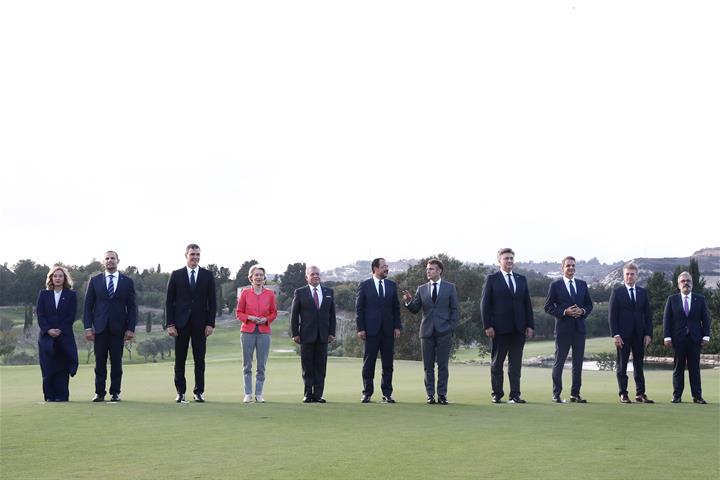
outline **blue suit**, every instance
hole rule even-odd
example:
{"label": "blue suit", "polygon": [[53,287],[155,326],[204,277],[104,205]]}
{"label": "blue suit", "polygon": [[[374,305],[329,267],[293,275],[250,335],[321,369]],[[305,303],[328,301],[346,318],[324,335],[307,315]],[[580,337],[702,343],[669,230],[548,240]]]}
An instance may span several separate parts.
{"label": "blue suit", "polygon": [[382,370],[381,389],[385,397],[391,397],[393,389],[392,384],[394,348],[394,329],[401,329],[400,310],[397,287],[394,281],[387,279],[383,279],[384,289],[384,296],[380,299],[373,277],[359,284],[356,300],[356,324],[358,332],[365,331],[367,335],[364,346],[362,375],[363,383],[363,395],[370,397],[374,391],[374,377],[376,360],[379,351],[381,356]]}
{"label": "blue suit", "polygon": [[[54,290],[41,290],[38,295],[36,306],[36,312],[40,329],[38,340],[39,359],[43,380],[43,389],[45,401],[69,401],[69,377],[74,376],[78,367],[78,353],[72,326],[76,319],[77,307],[77,293],[68,289],[63,289],[56,308]],[[51,329],[60,329],[62,333],[55,338],[46,333]]]}
{"label": "blue suit", "polygon": [[84,325],[85,329],[93,328],[95,336],[94,347],[96,361],[95,366],[95,393],[102,397],[106,395],[107,361],[109,353],[111,366],[111,377],[109,393],[113,395],[119,395],[121,390],[122,370],[122,358],[124,346],[124,336],[126,331],[135,331],[137,320],[137,307],[135,297],[134,283],[132,279],[116,271],[113,275],[118,278],[114,280],[114,294],[109,297],[104,272],[92,277],[88,285],[84,306]]}
{"label": "blue suit", "polygon": [[175,326],[178,334],[175,338],[175,355],[174,380],[176,391],[180,394],[185,394],[187,386],[185,374],[185,367],[189,346],[192,345],[195,381],[194,394],[204,394],[204,385],[205,359],[207,340],[205,330],[207,326],[215,328],[215,319],[217,310],[216,299],[216,287],[213,275],[209,270],[199,267],[195,287],[191,287],[186,266],[172,272],[169,279],[166,295],[166,326]]}
{"label": "blue suit", "polygon": [[664,311],[663,324],[665,338],[671,338],[674,355],[673,386],[673,396],[681,398],[684,388],[684,371],[687,366],[691,389],[692,398],[702,398],[700,370],[700,361],[701,341],[703,337],[709,337],[711,320],[705,299],[702,295],[691,293],[690,311],[685,315],[682,296],[679,292],[668,297]]}
{"label": "blue suit", "polygon": [[[552,372],[553,388],[553,396],[559,397],[562,390],[562,371],[569,352],[572,347],[572,375],[571,396],[580,396],[582,367],[584,355],[586,328],[585,319],[592,311],[593,305],[586,282],[573,278],[576,294],[574,299],[570,294],[563,278],[550,283],[544,308],[545,312],[555,317],[555,358]],[[574,305],[585,310],[585,314],[576,318],[564,315],[564,311]]]}
{"label": "blue suit", "polygon": [[499,271],[487,276],[483,290],[481,301],[481,314],[485,329],[494,328],[495,336],[492,341],[491,354],[491,373],[492,395],[502,399],[504,395],[503,382],[503,364],[507,356],[509,364],[510,398],[520,398],[520,381],[522,356],[525,340],[525,333],[527,328],[534,328],[534,321],[531,301],[526,277],[512,273],[516,287],[513,293],[509,288],[503,272]]}
{"label": "blue suit", "polygon": [[637,396],[645,394],[644,363],[643,364],[645,346],[644,341],[645,336],[652,337],[652,318],[649,300],[646,289],[634,285],[635,301],[634,304],[626,286],[622,285],[613,290],[609,301],[608,318],[612,337],[619,335],[623,342],[623,347],[617,347],[617,365],[616,372],[619,395],[628,395],[627,387],[628,383],[627,368],[630,353],[632,352],[633,360],[633,373]]}

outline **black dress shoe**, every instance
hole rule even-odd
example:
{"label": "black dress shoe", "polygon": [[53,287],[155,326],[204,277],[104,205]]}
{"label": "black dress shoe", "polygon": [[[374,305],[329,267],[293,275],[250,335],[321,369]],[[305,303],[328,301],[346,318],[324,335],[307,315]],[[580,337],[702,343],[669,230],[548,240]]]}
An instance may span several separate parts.
{"label": "black dress shoe", "polygon": [[511,397],[508,402],[508,403],[519,404],[523,404],[527,403],[526,400],[525,400],[518,396],[519,397]]}
{"label": "black dress shoe", "polygon": [[194,401],[197,402],[201,403],[205,402],[203,395],[199,393],[194,393],[193,396]]}
{"label": "black dress shoe", "polygon": [[673,396],[671,403],[682,403],[681,397],[677,396]]}
{"label": "black dress shoe", "polygon": [[436,403],[435,398],[433,395],[429,395],[428,397],[427,395],[426,403],[430,405],[431,405]]}
{"label": "black dress shoe", "polygon": [[650,399],[644,394],[639,394],[641,395],[636,395],[635,400],[639,403],[646,403],[651,404],[655,403],[654,401]]}
{"label": "black dress shoe", "polygon": [[327,403],[325,399],[321,397],[322,398],[315,398],[314,402],[315,401],[317,403]]}
{"label": "black dress shoe", "polygon": [[370,398],[372,398],[368,395],[363,395],[361,398],[361,403],[370,403]]}
{"label": "black dress shoe", "polygon": [[491,402],[496,404],[503,403],[500,396],[496,395],[493,395],[491,398]]}
{"label": "black dress shoe", "polygon": [[693,397],[693,403],[700,404],[707,404],[707,402],[701,397]]}
{"label": "black dress shoe", "polygon": [[95,394],[92,400],[92,402],[104,402],[105,398],[105,395]]}
{"label": "black dress shoe", "polygon": [[619,399],[620,403],[629,404],[633,403],[632,402],[627,394],[620,394]]}
{"label": "black dress shoe", "polygon": [[314,397],[309,395],[304,397],[303,398],[303,403],[312,403],[314,401]]}
{"label": "black dress shoe", "polygon": [[448,403],[447,399],[445,395],[439,395],[438,398],[438,404],[443,405],[448,405]]}
{"label": "black dress shoe", "polygon": [[121,401],[120,396],[119,394],[112,394],[110,400],[110,402],[115,402],[113,403],[119,402]]}
{"label": "black dress shoe", "polygon": [[558,395],[553,395],[552,399],[550,400],[554,403],[565,403],[565,401]]}
{"label": "black dress shoe", "polygon": [[382,403],[383,403],[393,404],[397,402],[391,397],[393,396],[383,396],[382,399]]}
{"label": "black dress shoe", "polygon": [[186,399],[185,394],[178,393],[176,396],[175,402],[178,403],[187,403]]}
{"label": "black dress shoe", "polygon": [[571,395],[570,400],[571,402],[576,403],[587,403],[587,400],[583,398],[578,394],[579,395]]}

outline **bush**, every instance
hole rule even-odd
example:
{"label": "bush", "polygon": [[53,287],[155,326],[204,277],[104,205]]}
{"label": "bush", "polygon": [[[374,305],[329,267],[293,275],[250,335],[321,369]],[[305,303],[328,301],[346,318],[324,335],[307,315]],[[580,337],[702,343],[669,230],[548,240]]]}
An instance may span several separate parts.
{"label": "bush", "polygon": [[25,352],[17,352],[19,353],[10,354],[5,356],[4,363],[7,365],[28,365],[37,364],[38,360],[36,356],[32,354]]}
{"label": "bush", "polygon": [[615,371],[616,365],[616,354],[609,352],[599,352],[594,357],[599,370],[604,371]]}

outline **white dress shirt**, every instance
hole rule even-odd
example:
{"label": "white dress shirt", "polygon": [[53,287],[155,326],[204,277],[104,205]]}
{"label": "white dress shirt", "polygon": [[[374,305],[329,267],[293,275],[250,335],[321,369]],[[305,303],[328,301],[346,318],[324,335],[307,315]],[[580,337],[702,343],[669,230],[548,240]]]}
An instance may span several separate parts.
{"label": "white dress shirt", "polygon": [[313,292],[315,288],[317,288],[318,298],[318,307],[321,307],[323,302],[322,287],[319,285],[316,287],[310,284],[308,284],[310,291],[311,297],[314,297]]}

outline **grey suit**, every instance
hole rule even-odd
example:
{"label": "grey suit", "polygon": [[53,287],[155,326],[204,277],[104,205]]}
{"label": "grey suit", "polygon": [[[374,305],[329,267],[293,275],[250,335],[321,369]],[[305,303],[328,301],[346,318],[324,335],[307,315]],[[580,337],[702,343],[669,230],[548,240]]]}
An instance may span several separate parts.
{"label": "grey suit", "polygon": [[435,384],[434,371],[436,362],[438,367],[437,394],[446,397],[448,380],[448,366],[452,340],[452,334],[459,323],[458,299],[457,292],[454,284],[441,279],[437,289],[437,297],[434,303],[432,299],[433,282],[431,281],[418,287],[413,300],[405,305],[411,312],[416,313],[422,309],[423,314],[419,331],[421,341],[425,378],[426,393],[429,397],[435,395]]}

